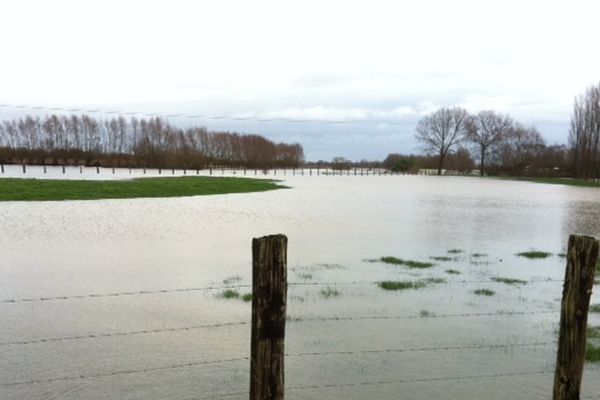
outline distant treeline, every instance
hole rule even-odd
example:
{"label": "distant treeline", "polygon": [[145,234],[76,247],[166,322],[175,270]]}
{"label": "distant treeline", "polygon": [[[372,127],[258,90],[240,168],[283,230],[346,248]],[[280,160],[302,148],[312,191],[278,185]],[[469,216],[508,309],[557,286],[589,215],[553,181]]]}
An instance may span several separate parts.
{"label": "distant treeline", "polygon": [[0,163],[53,164],[81,164],[86,165],[179,168],[200,168],[211,165],[254,168],[297,167],[304,162],[303,147],[299,144],[275,143],[262,136],[210,131],[203,127],[195,127],[183,129],[172,126],[166,120],[159,117],[144,119],[118,117],[110,119],[99,119],[84,115],[62,116],[52,115],[41,118],[29,116],[0,123]]}

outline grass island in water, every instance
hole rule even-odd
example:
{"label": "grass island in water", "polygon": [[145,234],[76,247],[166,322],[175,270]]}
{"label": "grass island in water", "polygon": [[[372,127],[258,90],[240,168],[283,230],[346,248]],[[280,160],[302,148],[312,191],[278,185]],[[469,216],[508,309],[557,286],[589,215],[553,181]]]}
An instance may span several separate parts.
{"label": "grass island in water", "polygon": [[164,177],[160,178],[140,178],[128,180],[53,180],[8,178],[0,179],[0,201],[45,201],[117,199],[175,197],[237,193],[256,192],[286,188],[273,180],[225,177]]}

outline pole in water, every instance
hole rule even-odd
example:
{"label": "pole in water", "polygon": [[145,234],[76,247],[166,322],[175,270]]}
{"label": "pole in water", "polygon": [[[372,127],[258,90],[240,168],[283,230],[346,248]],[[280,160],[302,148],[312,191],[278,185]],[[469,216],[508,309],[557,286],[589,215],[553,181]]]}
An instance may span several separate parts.
{"label": "pole in water", "polygon": [[26,166],[24,163],[22,166],[22,172],[25,173],[26,173]]}
{"label": "pole in water", "polygon": [[253,269],[252,288],[251,345],[250,370],[250,400],[284,400],[284,353],[286,314],[287,290],[287,237],[283,235],[271,235],[252,240]]}
{"label": "pole in water", "polygon": [[595,271],[598,259],[599,243],[594,237],[571,235],[568,242],[567,261],[561,306],[557,358],[554,381],[553,400],[579,400],[586,350],[587,323],[590,299],[594,282]]}

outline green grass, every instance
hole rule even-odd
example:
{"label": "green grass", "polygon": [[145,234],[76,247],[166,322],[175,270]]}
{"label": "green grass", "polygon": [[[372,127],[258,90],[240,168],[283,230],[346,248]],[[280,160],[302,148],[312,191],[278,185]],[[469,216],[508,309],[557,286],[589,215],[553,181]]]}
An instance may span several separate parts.
{"label": "green grass", "polygon": [[485,253],[474,252],[476,253],[472,253],[470,256],[474,258],[480,258],[485,257],[488,255]]}
{"label": "green grass", "polygon": [[510,278],[498,277],[492,277],[491,280],[497,282],[503,283],[511,285],[521,284],[525,284],[528,282],[523,280]]}
{"label": "green grass", "polygon": [[429,258],[436,261],[443,261],[441,262],[453,261],[454,259],[453,257],[443,256],[430,256]]}
{"label": "green grass", "polygon": [[588,325],[587,332],[587,338],[590,339],[600,339],[600,326],[589,327]]}
{"label": "green grass", "polygon": [[102,181],[84,180],[48,180],[4,178],[0,179],[0,201],[45,201],[78,200],[114,199],[176,197],[235,193],[256,192],[286,188],[271,180],[222,177],[186,177],[162,178],[143,178],[128,180]]}
{"label": "green grass", "polygon": [[447,253],[452,254],[457,254],[462,253],[465,251],[461,249],[459,249],[453,248],[455,249],[451,249],[447,251]]}
{"label": "green grass", "polygon": [[250,302],[252,299],[252,294],[250,293],[246,293],[241,297],[244,302]]}
{"label": "green grass", "polygon": [[462,273],[461,272],[457,270],[453,269],[448,269],[444,271],[448,274],[454,275],[458,275]]}
{"label": "green grass", "polygon": [[228,289],[220,293],[219,297],[221,297],[227,299],[236,299],[240,297],[239,291]]}
{"label": "green grass", "polygon": [[321,289],[320,293],[322,297],[326,298],[337,297],[342,293],[338,290],[334,288],[328,286],[325,288]]}
{"label": "green grass", "polygon": [[237,275],[235,276],[231,276],[224,279],[223,282],[224,285],[232,285],[232,284],[240,282],[242,280],[241,276]]}
{"label": "green grass", "polygon": [[500,179],[505,179],[522,181],[526,181],[538,183],[552,184],[567,185],[572,186],[587,187],[591,187],[600,188],[600,183],[595,182],[590,180],[576,179],[566,178],[544,177],[503,177]]}
{"label": "green grass", "polygon": [[596,346],[591,343],[587,343],[586,347],[586,351],[585,358],[588,361],[593,363],[598,362],[600,361],[600,346]]}
{"label": "green grass", "polygon": [[600,313],[600,304],[592,304],[591,306],[590,304],[589,312],[596,313]]}
{"label": "green grass", "polygon": [[533,250],[529,251],[526,251],[515,254],[518,256],[527,258],[532,259],[544,259],[549,257],[553,254],[549,252],[548,252]]}
{"label": "green grass", "polygon": [[558,257],[565,258],[566,258],[567,254],[565,253],[558,253],[556,254]]}
{"label": "green grass", "polygon": [[386,256],[374,261],[379,261],[387,264],[398,265],[402,265],[412,269],[421,269],[433,267],[435,264],[427,262],[422,262],[410,260],[406,260],[390,256]]}
{"label": "green grass", "polygon": [[309,280],[313,279],[313,275],[309,273],[300,273],[297,275],[299,279],[304,280]]}
{"label": "green grass", "polygon": [[487,289],[477,289],[473,291],[474,294],[482,296],[491,296],[495,295],[495,292],[493,290]]}
{"label": "green grass", "polygon": [[383,282],[378,282],[378,286],[382,289],[392,291],[404,290],[409,289],[420,289],[425,287],[428,285],[424,282],[404,281],[381,281]]}
{"label": "green grass", "polygon": [[445,280],[447,279],[442,278],[426,278],[421,281],[423,282],[428,283],[439,284],[448,282]]}

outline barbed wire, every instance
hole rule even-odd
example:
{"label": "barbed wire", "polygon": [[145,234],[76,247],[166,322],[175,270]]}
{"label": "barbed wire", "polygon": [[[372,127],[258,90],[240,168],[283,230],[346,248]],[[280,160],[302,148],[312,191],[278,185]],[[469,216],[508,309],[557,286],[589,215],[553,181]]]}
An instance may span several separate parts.
{"label": "barbed wire", "polygon": [[[340,355],[371,354],[411,352],[423,352],[446,351],[492,349],[507,348],[530,347],[546,346],[556,344],[553,342],[535,342],[533,343],[499,344],[489,344],[454,346],[446,346],[394,349],[378,349],[343,351],[311,352],[295,353],[286,353],[284,357],[306,357]],[[249,361],[250,357],[239,357],[227,359],[207,361],[200,361],[139,369],[129,369],[93,374],[85,374],[43,379],[35,379],[27,381],[20,381],[0,383],[0,386],[16,386],[31,385],[41,383],[50,383],[58,381],[100,378],[122,375],[160,371],[175,369],[189,368],[198,366],[239,361]]]}
{"label": "barbed wire", "polygon": [[[90,339],[98,339],[114,337],[121,337],[151,334],[186,331],[248,325],[251,321],[235,321],[235,322],[195,325],[180,327],[164,328],[115,332],[95,333],[83,335],[76,335],[26,340],[0,342],[0,346],[11,346],[26,345]],[[360,320],[390,320],[413,319],[457,318],[500,316],[548,314],[552,314],[559,311],[555,311],[541,310],[543,311],[519,312],[509,312],[505,311],[484,313],[432,314],[420,315],[404,315],[392,316],[388,315],[358,316],[339,317],[341,316],[325,317],[310,317],[306,318],[289,316],[287,321],[292,323],[307,322],[347,321]]]}
{"label": "barbed wire", "polygon": [[57,337],[37,339],[2,342],[0,342],[0,346],[23,345],[58,342],[59,341],[69,341],[89,339],[94,339],[114,337],[119,337],[139,335],[173,332],[186,331],[205,329],[227,327],[248,325],[249,321],[240,321],[238,322],[233,322],[213,324],[195,325],[181,327],[167,328],[153,329],[130,331],[99,333],[83,335],[78,335]]}
{"label": "barbed wire", "polygon": [[[555,371],[545,370],[538,371],[526,371],[505,373],[485,374],[478,375],[458,376],[423,378],[408,379],[388,380],[361,382],[355,382],[332,384],[321,384],[298,386],[285,387],[285,391],[302,390],[327,389],[336,388],[380,385],[418,383],[464,380],[490,379],[519,376],[525,376],[538,375],[553,374]],[[195,398],[189,400],[199,400],[230,397],[235,396],[249,395],[249,391],[239,391],[241,392],[219,393],[215,393],[209,397]]]}
{"label": "barbed wire", "polygon": [[15,386],[32,385],[42,383],[51,383],[59,381],[64,381],[88,379],[101,378],[123,375],[135,374],[169,370],[187,368],[205,365],[209,365],[241,361],[248,361],[250,357],[240,357],[236,358],[206,361],[200,361],[176,364],[164,366],[136,369],[129,369],[113,371],[104,373],[88,374],[84,374],[43,379],[36,379],[25,381],[5,382],[0,384],[0,386],[7,387]]}
{"label": "barbed wire", "polygon": [[[147,295],[172,293],[234,289],[249,289],[253,286],[249,284],[242,284],[240,285],[216,285],[201,287],[162,289],[101,293],[91,293],[85,294],[22,298],[4,299],[0,299],[0,304],[51,301],[114,297]],[[333,282],[288,282],[288,286],[328,286],[377,285],[382,281],[365,281]],[[508,284],[500,280],[450,280],[427,282],[427,278],[410,281],[438,284],[466,284],[475,283],[498,284]],[[528,283],[538,283],[563,282],[563,280],[551,279],[542,279],[513,283],[516,285]]]}

